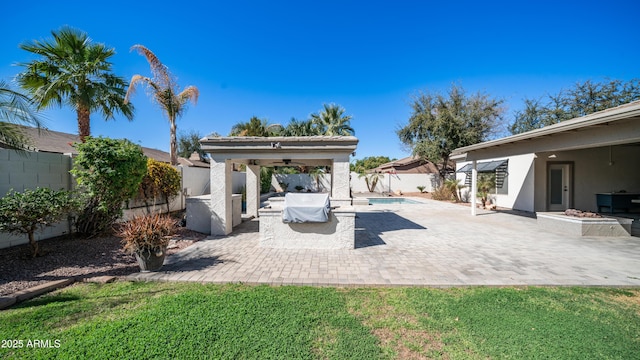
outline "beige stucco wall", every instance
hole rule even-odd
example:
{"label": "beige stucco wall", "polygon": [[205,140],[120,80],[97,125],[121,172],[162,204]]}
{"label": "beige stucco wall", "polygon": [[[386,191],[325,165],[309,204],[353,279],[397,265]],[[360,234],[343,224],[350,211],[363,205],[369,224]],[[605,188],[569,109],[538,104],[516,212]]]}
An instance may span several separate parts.
{"label": "beige stucco wall", "polygon": [[[508,208],[532,212],[534,211],[534,184],[535,168],[534,164],[535,158],[535,154],[525,154],[501,158],[483,160],[481,162],[499,160],[508,160],[507,194],[492,194],[490,197],[498,206]],[[455,177],[463,183],[465,182],[465,173],[457,173]],[[456,169],[458,169],[471,162],[459,162]],[[470,192],[470,188],[466,187],[462,192],[465,197]]]}

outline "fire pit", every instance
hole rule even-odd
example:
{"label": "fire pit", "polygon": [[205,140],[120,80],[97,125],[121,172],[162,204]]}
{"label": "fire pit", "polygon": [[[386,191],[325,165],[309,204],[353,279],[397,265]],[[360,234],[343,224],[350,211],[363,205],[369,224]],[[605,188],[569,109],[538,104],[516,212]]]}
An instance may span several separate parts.
{"label": "fire pit", "polygon": [[597,213],[587,211],[583,211],[575,209],[566,209],[564,213],[565,215],[574,217],[583,218],[603,218],[603,216]]}
{"label": "fire pit", "polygon": [[546,230],[570,235],[581,236],[630,236],[633,219],[620,218],[616,217],[605,217],[599,214],[591,212],[585,212],[573,209],[570,209],[564,212],[537,212],[537,221],[538,225]]}

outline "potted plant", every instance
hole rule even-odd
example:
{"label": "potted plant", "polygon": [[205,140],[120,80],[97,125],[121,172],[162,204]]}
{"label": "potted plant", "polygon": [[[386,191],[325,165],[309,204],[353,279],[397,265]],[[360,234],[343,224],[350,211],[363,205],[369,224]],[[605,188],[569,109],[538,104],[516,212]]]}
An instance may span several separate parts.
{"label": "potted plant", "polygon": [[157,271],[162,267],[166,254],[166,250],[170,240],[170,236],[176,231],[176,222],[170,217],[166,215],[156,214],[137,217],[121,225],[117,235],[122,238],[123,248],[126,252],[135,255],[142,272]]}

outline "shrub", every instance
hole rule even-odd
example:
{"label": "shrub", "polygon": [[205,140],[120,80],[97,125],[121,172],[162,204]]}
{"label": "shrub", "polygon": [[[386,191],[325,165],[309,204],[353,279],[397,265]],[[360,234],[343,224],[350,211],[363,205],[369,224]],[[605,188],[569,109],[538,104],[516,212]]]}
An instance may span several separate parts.
{"label": "shrub", "polygon": [[447,187],[443,185],[438,188],[435,189],[432,193],[432,199],[437,200],[444,200],[448,201],[455,200],[455,195],[451,192],[450,188]]}
{"label": "shrub", "polygon": [[421,192],[419,193],[423,193],[425,188],[427,187],[423,186],[417,186],[417,189]]}
{"label": "shrub", "polygon": [[22,193],[15,192],[11,189],[4,198],[0,198],[0,231],[5,231],[16,234],[27,234],[31,248],[33,257],[40,255],[38,243],[35,241],[34,234],[37,229],[47,226],[51,226],[65,218],[69,213],[73,211],[76,205],[69,192],[64,190],[55,191],[48,188],[37,188],[34,190],[27,189]]}
{"label": "shrub", "polygon": [[261,185],[260,188],[261,193],[266,193],[270,192],[271,188],[271,183],[274,170],[272,167],[261,167],[260,181]]}
{"label": "shrub", "polygon": [[132,254],[136,253],[151,252],[159,256],[164,252],[170,240],[170,236],[176,231],[176,221],[167,215],[155,214],[137,217],[121,225],[117,231],[117,235],[122,238],[123,248],[126,252]]}
{"label": "shrub", "polygon": [[74,145],[78,151],[78,155],[74,161],[74,168],[70,171],[75,177],[83,194],[85,204],[76,222],[77,231],[90,236],[94,236],[110,229],[113,224],[122,214],[122,204],[135,196],[138,191],[140,183],[147,170],[146,164],[147,160],[140,147],[127,140],[118,140],[106,138],[97,138],[87,137],[85,143],[78,143]]}
{"label": "shrub", "polygon": [[166,200],[167,212],[170,212],[170,202],[175,196],[179,194],[181,186],[181,177],[179,172],[171,165],[157,161],[150,158],[147,161],[147,171],[140,184],[138,193],[140,198],[144,201],[149,212],[149,207],[148,200],[153,199],[155,204],[155,197],[162,196]]}

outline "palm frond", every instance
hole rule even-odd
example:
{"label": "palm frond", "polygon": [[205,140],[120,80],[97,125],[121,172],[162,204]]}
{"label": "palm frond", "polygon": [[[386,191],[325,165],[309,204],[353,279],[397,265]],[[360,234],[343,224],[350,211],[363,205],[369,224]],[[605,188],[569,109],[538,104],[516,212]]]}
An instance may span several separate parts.
{"label": "palm frond", "polygon": [[155,81],[161,82],[167,86],[171,83],[171,77],[166,66],[163,64],[153,52],[144,46],[139,44],[131,46],[131,51],[137,51],[141,55],[145,57],[150,66],[153,76],[157,80]]}

